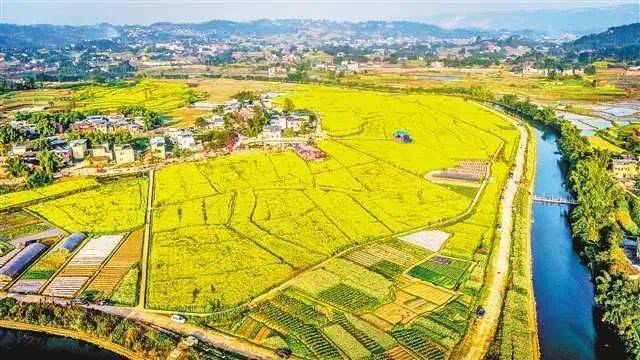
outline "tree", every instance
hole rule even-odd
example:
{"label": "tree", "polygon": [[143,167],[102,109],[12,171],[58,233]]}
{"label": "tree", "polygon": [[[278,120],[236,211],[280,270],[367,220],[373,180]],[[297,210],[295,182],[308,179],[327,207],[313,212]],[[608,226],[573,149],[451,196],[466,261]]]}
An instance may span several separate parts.
{"label": "tree", "polygon": [[22,130],[14,128],[8,124],[0,125],[0,144],[8,144],[13,143],[24,140],[26,137],[26,133]]}
{"label": "tree", "polygon": [[584,74],[587,75],[595,75],[596,73],[596,69],[595,65],[591,64],[584,67]]}
{"label": "tree", "polygon": [[50,184],[53,182],[53,176],[39,169],[35,169],[27,178],[27,188],[35,188]]}
{"label": "tree", "polygon": [[18,157],[10,157],[7,162],[7,168],[10,175],[14,177],[18,177],[22,176],[26,173],[27,169],[26,167],[21,161]]}
{"label": "tree", "polygon": [[48,118],[42,118],[37,121],[37,122],[35,127],[37,132],[40,137],[46,137],[55,134],[56,127],[54,122]]}
{"label": "tree", "polygon": [[195,121],[194,125],[198,128],[204,128],[207,124],[207,120],[203,117],[198,117]]}
{"label": "tree", "polygon": [[60,167],[60,159],[56,154],[49,150],[43,150],[38,153],[37,157],[41,167],[43,168],[44,172],[48,174],[52,174],[56,172]]}
{"label": "tree", "polygon": [[286,98],[284,101],[284,106],[283,111],[285,115],[288,115],[295,109],[293,101],[289,98]]}

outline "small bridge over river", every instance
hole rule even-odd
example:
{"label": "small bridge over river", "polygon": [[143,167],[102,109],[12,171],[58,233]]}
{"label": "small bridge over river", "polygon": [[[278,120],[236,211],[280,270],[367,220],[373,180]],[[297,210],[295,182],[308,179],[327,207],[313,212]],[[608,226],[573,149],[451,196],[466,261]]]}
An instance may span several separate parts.
{"label": "small bridge over river", "polygon": [[533,195],[533,198],[532,196],[534,202],[551,204],[572,205],[577,205],[578,203],[576,200],[568,198],[558,197],[552,197],[537,195]]}

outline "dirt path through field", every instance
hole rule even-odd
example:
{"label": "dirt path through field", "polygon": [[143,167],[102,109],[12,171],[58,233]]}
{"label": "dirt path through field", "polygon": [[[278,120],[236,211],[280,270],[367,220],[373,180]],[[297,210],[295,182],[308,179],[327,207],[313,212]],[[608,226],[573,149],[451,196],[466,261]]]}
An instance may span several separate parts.
{"label": "dirt path through field", "polygon": [[144,309],[146,302],[148,271],[147,273],[149,250],[149,242],[151,234],[152,207],[153,201],[154,177],[155,173],[155,169],[151,169],[149,173],[149,184],[147,200],[147,206],[145,218],[145,223],[143,243],[141,259],[141,274],[140,278],[139,301],[136,308]]}
{"label": "dirt path through field", "polygon": [[520,132],[520,138],[512,174],[509,178],[503,192],[503,198],[500,209],[500,222],[501,229],[497,238],[496,249],[492,257],[487,286],[488,293],[480,305],[484,308],[485,314],[482,319],[476,321],[462,349],[462,358],[470,360],[483,359],[492,341],[499,322],[503,299],[508,277],[510,255],[511,236],[513,225],[513,206],[519,183],[523,175],[528,135],[526,128],[513,119],[496,111],[490,110],[514,124]]}

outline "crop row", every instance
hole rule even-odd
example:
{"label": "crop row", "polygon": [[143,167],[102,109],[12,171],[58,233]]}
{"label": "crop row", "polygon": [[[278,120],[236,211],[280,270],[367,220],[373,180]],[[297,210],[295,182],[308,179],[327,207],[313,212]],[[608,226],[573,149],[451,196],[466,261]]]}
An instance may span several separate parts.
{"label": "crop row", "polygon": [[286,334],[290,334],[298,338],[307,346],[319,357],[323,359],[330,359],[341,358],[340,354],[336,348],[326,339],[322,335],[318,329],[314,326],[306,323],[301,319],[269,303],[262,303],[256,310],[254,314],[261,320],[271,327],[279,330]]}

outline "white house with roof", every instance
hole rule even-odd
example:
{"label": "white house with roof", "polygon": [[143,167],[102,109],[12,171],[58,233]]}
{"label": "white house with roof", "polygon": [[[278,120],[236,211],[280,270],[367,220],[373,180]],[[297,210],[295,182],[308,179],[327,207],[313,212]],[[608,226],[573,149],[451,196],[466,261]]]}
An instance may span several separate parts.
{"label": "white house with roof", "polygon": [[274,139],[278,139],[282,138],[282,127],[281,127],[277,125],[268,125],[270,126],[265,126],[262,131],[261,136],[263,140]]}
{"label": "white house with roof", "polygon": [[73,160],[79,161],[83,160],[87,152],[88,148],[88,143],[87,139],[75,139],[77,140],[72,140],[70,143],[70,148],[71,146]]}
{"label": "white house with roof", "polygon": [[133,162],[135,161],[135,151],[130,144],[117,144],[114,148],[114,154],[115,160],[117,164],[121,164]]}
{"label": "white house with roof", "polygon": [[158,136],[151,139],[150,140],[150,147],[152,156],[157,157],[162,159],[166,158],[166,153],[165,138],[161,136]]}

